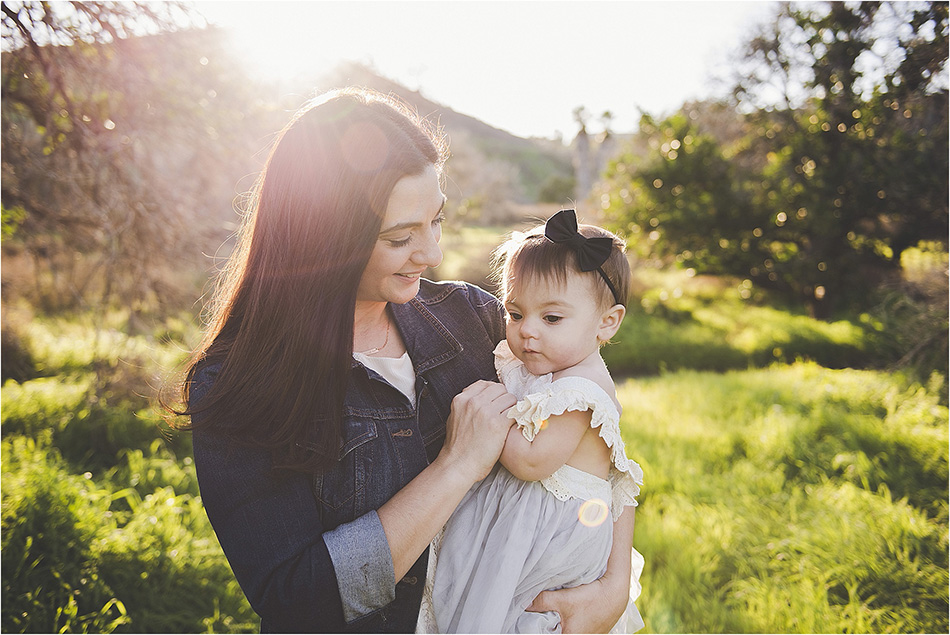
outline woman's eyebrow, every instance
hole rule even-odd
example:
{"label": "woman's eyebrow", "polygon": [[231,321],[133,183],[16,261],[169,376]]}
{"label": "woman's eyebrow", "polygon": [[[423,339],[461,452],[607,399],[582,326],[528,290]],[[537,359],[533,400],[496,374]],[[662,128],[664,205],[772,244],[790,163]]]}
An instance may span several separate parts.
{"label": "woman's eyebrow", "polygon": [[[384,229],[379,232],[379,236],[406,229],[412,229],[423,225],[419,222],[405,222],[401,223],[398,223],[388,228]],[[447,199],[443,195],[443,201],[436,213],[433,215],[433,219],[439,216],[443,211]]]}

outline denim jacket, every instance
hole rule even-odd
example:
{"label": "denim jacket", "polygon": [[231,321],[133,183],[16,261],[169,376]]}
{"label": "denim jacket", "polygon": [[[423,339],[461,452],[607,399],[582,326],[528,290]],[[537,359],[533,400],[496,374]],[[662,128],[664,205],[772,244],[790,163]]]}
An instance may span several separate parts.
{"label": "denim jacket", "polygon": [[[261,632],[413,632],[426,577],[427,551],[400,581],[396,581],[389,547],[376,511],[438,456],[445,437],[445,426],[452,398],[477,379],[495,380],[492,349],[504,336],[503,309],[491,294],[473,286],[457,282],[435,283],[422,280],[419,294],[405,305],[390,306],[416,372],[416,404],[372,370],[354,360],[345,401],[340,458],[335,466],[321,474],[273,474],[268,451],[234,443],[223,430],[201,428],[199,415],[193,435],[195,461],[203,503],[216,534],[235,575],[254,610],[262,617]],[[200,402],[220,368],[212,365],[199,369],[192,390],[192,406]]]}

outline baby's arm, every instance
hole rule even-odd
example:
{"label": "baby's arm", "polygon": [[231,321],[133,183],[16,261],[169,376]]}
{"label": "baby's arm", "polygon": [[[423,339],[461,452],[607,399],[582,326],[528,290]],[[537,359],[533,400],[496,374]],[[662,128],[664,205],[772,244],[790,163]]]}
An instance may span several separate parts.
{"label": "baby's arm", "polygon": [[591,411],[569,411],[549,418],[547,424],[535,437],[533,442],[529,442],[523,435],[518,426],[511,426],[500,459],[503,466],[516,477],[525,481],[538,481],[551,475],[569,460],[577,448],[586,431],[590,429]]}

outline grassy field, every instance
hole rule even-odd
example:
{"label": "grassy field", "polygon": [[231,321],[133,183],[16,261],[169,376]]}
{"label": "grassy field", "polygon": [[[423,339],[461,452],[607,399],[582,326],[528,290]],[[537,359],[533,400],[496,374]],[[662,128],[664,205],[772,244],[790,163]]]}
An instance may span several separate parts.
{"label": "grassy field", "polygon": [[7,380],[2,387],[2,632],[255,632],[259,623],[243,596],[218,545],[201,504],[187,435],[163,435],[163,419],[152,398],[163,374],[184,356],[179,321],[171,321],[172,329],[148,335],[126,336],[121,315],[96,327],[88,320],[33,320],[18,333],[38,377],[23,381]]}
{"label": "grassy field", "polygon": [[[948,416],[946,374],[871,369],[887,339],[872,315],[827,324],[743,298],[738,281],[691,278],[680,272],[654,272],[618,338],[604,353],[618,381],[628,453],[643,465],[646,482],[637,515],[636,546],[647,558],[640,607],[649,632],[948,632]],[[188,435],[167,435],[153,393],[197,336],[190,317],[169,320],[148,332],[124,314],[53,319],[7,313],[4,320],[4,374],[2,393],[2,631],[7,632],[251,632],[259,625],[235,581],[200,504]],[[489,251],[497,235],[486,229],[479,248]]]}
{"label": "grassy field", "polygon": [[947,482],[948,412],[936,386],[928,388],[882,372],[825,369],[811,362],[720,374],[684,371],[651,378],[626,380],[619,391],[624,408],[623,429],[628,451],[645,469],[645,489],[637,515],[636,546],[646,557],[641,606],[648,632],[947,632]]}

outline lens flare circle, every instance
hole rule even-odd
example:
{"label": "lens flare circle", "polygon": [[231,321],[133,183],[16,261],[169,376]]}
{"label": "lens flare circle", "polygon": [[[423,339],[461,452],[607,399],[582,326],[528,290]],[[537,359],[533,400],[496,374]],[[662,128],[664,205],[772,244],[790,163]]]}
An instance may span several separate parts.
{"label": "lens flare circle", "polygon": [[606,502],[597,498],[585,501],[578,510],[578,519],[581,524],[588,527],[597,527],[605,522],[609,513],[609,508]]}
{"label": "lens flare circle", "polygon": [[341,141],[341,150],[344,158],[351,168],[362,173],[370,173],[378,171],[384,164],[390,152],[390,144],[382,130],[376,125],[370,122],[354,122],[344,131]]}

